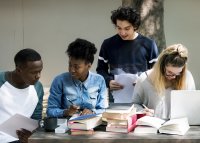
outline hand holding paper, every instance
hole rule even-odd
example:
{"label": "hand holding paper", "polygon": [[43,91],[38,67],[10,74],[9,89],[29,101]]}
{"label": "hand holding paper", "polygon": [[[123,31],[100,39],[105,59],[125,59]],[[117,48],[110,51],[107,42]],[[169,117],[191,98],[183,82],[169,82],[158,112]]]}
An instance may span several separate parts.
{"label": "hand holding paper", "polygon": [[114,102],[117,103],[130,103],[132,101],[132,97],[134,89],[134,82],[135,84],[138,77],[138,75],[136,74],[121,74],[119,75],[115,75],[115,81],[122,85],[124,87],[120,90],[114,90],[112,94],[113,94]]}
{"label": "hand holding paper", "polygon": [[[0,131],[1,131],[12,136],[16,138],[18,138],[18,134],[17,136],[16,131],[21,129],[25,129],[31,132],[33,132],[38,126],[38,121],[36,120],[34,120],[19,114],[16,114],[4,122],[0,125]],[[19,134],[23,133],[19,131]]]}
{"label": "hand holding paper", "polygon": [[25,129],[20,129],[22,130],[17,130],[17,136],[18,134],[19,141],[23,143],[28,142],[28,139],[32,134],[33,133]]}

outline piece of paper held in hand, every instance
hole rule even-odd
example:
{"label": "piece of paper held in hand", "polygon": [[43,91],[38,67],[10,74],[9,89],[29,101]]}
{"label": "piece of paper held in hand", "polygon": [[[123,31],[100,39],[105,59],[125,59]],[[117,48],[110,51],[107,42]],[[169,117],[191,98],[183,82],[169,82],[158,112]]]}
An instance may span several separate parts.
{"label": "piece of paper held in hand", "polygon": [[136,81],[138,77],[138,75],[136,74],[122,74],[118,75],[115,75],[115,81],[123,85],[124,87],[124,88],[120,90],[116,90],[112,92],[115,104],[116,103],[130,103],[132,101],[132,97],[134,89],[134,85],[132,84],[136,83]]}
{"label": "piece of paper held in hand", "polygon": [[36,120],[34,120],[19,114],[16,114],[4,122],[0,125],[0,131],[1,131],[12,136],[16,138],[18,138],[17,133],[16,135],[16,130],[21,130],[19,129],[23,128],[32,132],[34,130],[38,127],[38,121]]}

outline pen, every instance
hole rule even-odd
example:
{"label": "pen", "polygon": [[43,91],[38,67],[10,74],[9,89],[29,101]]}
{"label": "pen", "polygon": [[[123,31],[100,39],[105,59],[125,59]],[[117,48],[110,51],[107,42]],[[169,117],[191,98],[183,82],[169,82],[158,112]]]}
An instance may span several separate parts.
{"label": "pen", "polygon": [[142,110],[146,112],[146,115],[153,116],[154,116],[154,110],[153,109],[149,109],[148,107],[143,104],[141,105],[146,109]]}
{"label": "pen", "polygon": [[148,107],[143,104],[141,105],[146,109],[148,109]]}
{"label": "pen", "polygon": [[79,112],[80,110],[80,115],[82,112],[80,109],[80,106],[78,106],[74,105],[74,104],[67,96],[66,98],[71,104],[71,106],[72,104],[74,109],[75,107]]}
{"label": "pen", "polygon": [[73,106],[74,104],[67,96],[66,98]]}

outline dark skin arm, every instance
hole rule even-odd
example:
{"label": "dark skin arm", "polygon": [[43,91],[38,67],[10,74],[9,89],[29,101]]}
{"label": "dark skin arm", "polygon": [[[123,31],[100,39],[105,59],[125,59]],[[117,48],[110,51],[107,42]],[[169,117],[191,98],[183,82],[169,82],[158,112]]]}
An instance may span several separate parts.
{"label": "dark skin arm", "polygon": [[80,115],[92,114],[94,112],[89,109],[85,108],[81,113]]}
{"label": "dark skin arm", "polygon": [[79,112],[80,107],[75,105],[71,105],[69,109],[65,109],[64,112],[63,116],[65,117],[70,116],[71,116],[76,113]]}
{"label": "dark skin arm", "polygon": [[86,108],[82,110],[81,109],[81,113],[80,111],[80,107],[75,105],[71,105],[69,109],[65,109],[64,111],[64,115],[62,116],[66,117],[69,116],[73,116],[74,114],[80,112],[80,116],[81,115],[91,114],[94,112],[91,110]]}

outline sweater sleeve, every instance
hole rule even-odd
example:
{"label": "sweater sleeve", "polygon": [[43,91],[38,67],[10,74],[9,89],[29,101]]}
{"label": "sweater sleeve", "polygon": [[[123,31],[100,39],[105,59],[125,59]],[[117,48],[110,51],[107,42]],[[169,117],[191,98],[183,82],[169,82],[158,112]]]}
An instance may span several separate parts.
{"label": "sweater sleeve", "polygon": [[186,89],[189,90],[195,90],[196,89],[195,84],[195,82],[191,72],[187,70],[186,75]]}
{"label": "sweater sleeve", "polygon": [[99,92],[97,99],[97,103],[95,109],[93,109],[93,112],[98,113],[96,114],[102,113],[106,110],[104,109],[108,107],[108,93],[105,82],[102,76],[100,81],[99,79],[100,85],[99,91],[98,94]]}
{"label": "sweater sleeve", "polygon": [[149,50],[149,56],[148,69],[151,69],[156,61],[157,61],[158,53],[158,49],[156,44],[154,40],[153,39]]}
{"label": "sweater sleeve", "polygon": [[109,87],[109,83],[111,79],[112,81],[114,78],[114,76],[113,75],[109,73],[108,57],[106,50],[107,45],[105,41],[104,41],[101,47],[98,59],[97,67],[96,69],[97,73],[103,76],[106,82],[106,86]]}
{"label": "sweater sleeve", "polygon": [[47,115],[47,116],[52,117],[63,117],[63,115],[64,109],[61,108],[62,102],[62,82],[59,80],[62,80],[58,77],[57,77],[53,80],[50,90],[50,94],[48,100]]}
{"label": "sweater sleeve", "polygon": [[134,88],[134,92],[132,97],[132,101],[134,105],[137,109],[137,111],[140,111],[144,109],[142,105],[144,102],[144,98],[142,97],[145,97],[144,93],[145,95],[144,90],[142,85],[143,77],[141,77],[145,75],[144,74],[143,72],[142,74],[138,79],[136,84]]}
{"label": "sweater sleeve", "polygon": [[38,81],[34,86],[36,90],[38,98],[38,100],[39,100],[35,109],[31,117],[33,119],[39,120],[42,119],[42,115],[43,105],[43,100],[44,92],[42,84]]}

